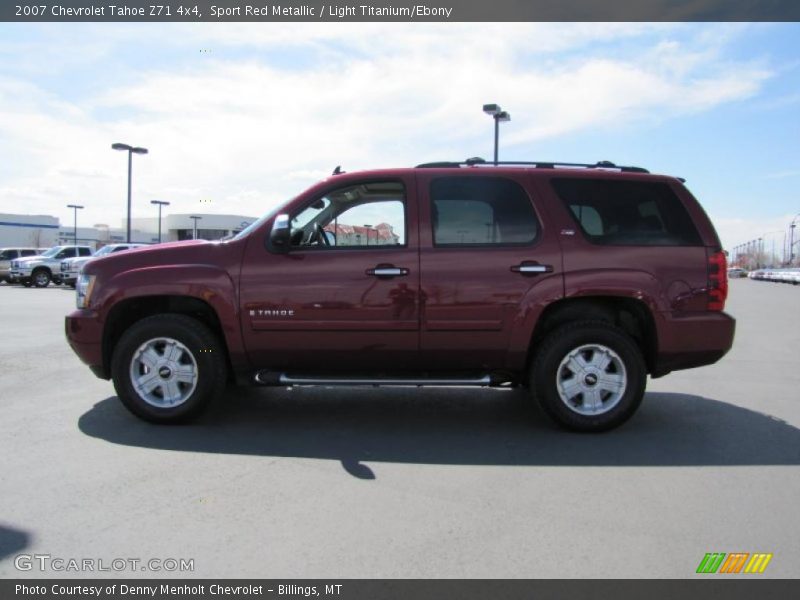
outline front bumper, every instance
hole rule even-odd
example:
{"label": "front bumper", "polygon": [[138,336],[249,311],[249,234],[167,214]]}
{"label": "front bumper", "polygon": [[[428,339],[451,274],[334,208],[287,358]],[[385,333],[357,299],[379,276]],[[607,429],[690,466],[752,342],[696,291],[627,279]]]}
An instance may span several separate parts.
{"label": "front bumper", "polygon": [[110,375],[106,373],[104,365],[102,344],[103,324],[96,311],[88,309],[78,309],[69,314],[65,319],[65,332],[69,345],[83,363],[88,365],[96,376],[103,379],[109,379]]}
{"label": "front bumper", "polygon": [[657,323],[658,335],[658,349],[652,376],[658,377],[673,371],[698,367],[716,363],[732,348],[735,332],[736,320],[725,312],[675,313],[661,313]]}

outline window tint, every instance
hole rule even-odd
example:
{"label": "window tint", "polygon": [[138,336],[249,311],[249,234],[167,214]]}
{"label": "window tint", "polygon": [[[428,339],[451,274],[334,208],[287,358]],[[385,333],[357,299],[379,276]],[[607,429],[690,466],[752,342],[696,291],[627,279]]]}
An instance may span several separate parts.
{"label": "window tint", "polygon": [[[320,248],[364,247],[371,246],[400,246],[406,244],[405,219],[405,188],[400,182],[367,182],[332,191],[308,205],[291,220],[293,246],[306,246]],[[326,240],[320,239],[323,234]]]}
{"label": "window tint", "polygon": [[35,250],[23,250],[22,249],[21,254],[23,257],[28,256],[33,256],[38,254],[40,253]]}
{"label": "window tint", "polygon": [[551,180],[558,195],[568,208],[590,242],[597,244],[620,245],[697,245],[701,243],[698,232],[684,206],[668,185],[664,183],[563,178]]}
{"label": "window tint", "polygon": [[431,205],[434,242],[436,246],[529,244],[535,240],[539,230],[539,225],[529,198],[520,185],[511,180],[495,177],[449,177],[434,180],[431,185]]}
{"label": "window tint", "polygon": [[18,254],[16,250],[8,250],[0,252],[0,260],[9,260],[14,259],[18,257]]}
{"label": "window tint", "polygon": [[79,248],[79,256],[91,256],[92,252],[89,248]]}

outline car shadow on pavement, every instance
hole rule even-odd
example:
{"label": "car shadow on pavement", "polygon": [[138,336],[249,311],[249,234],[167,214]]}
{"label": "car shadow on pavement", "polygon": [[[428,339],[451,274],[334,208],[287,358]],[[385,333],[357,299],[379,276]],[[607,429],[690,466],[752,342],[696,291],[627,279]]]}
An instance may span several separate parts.
{"label": "car shadow on pavement", "polygon": [[30,536],[28,533],[2,525],[0,525],[0,560],[6,557],[17,553],[27,547],[30,543]]}
{"label": "car shadow on pavement", "polygon": [[468,465],[539,466],[673,466],[800,465],[800,429],[768,415],[699,396],[669,393],[648,393],[637,415],[622,428],[603,434],[575,434],[556,429],[530,403],[522,390],[483,389],[479,390],[443,389],[301,388],[297,389],[231,388],[225,398],[194,424],[179,426],[157,426],[140,421],[128,413],[115,396],[101,401],[79,418],[79,428],[84,434],[117,444],[176,451],[340,460],[347,473],[366,480],[376,476],[366,464],[383,462]]}

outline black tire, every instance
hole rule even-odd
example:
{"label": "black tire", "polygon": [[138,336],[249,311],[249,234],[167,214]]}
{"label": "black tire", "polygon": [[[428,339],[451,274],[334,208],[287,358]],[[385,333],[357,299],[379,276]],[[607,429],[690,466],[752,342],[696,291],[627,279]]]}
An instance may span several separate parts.
{"label": "black tire", "polygon": [[33,271],[31,278],[32,285],[38,288],[44,288],[48,286],[52,279],[51,274],[49,270],[45,268],[41,268]]}
{"label": "black tire", "polygon": [[24,279],[26,280],[21,280],[21,283],[24,287],[29,288],[32,286],[32,281],[29,279]]}
{"label": "black tire", "polygon": [[[152,423],[169,424],[186,422],[198,416],[209,404],[223,394],[226,384],[227,367],[224,346],[210,329],[195,319],[180,314],[164,314],[145,318],[135,323],[124,333],[114,349],[111,368],[112,377],[117,395],[125,406],[135,415]],[[171,339],[183,346],[182,360],[188,361],[190,355],[194,363],[196,378],[195,387],[175,406],[153,405],[153,401],[158,402],[157,391],[150,394],[150,403],[137,391],[132,381],[131,371],[140,368],[141,361],[134,363],[138,351],[147,344],[160,339]],[[166,388],[160,387],[161,392],[163,396]],[[189,384],[184,384],[183,393]]]}
{"label": "black tire", "polygon": [[[627,421],[635,412],[641,403],[645,390],[647,369],[639,346],[628,334],[613,325],[600,321],[579,321],[559,327],[545,337],[535,354],[530,375],[531,391],[547,415],[562,427],[578,432],[600,432],[615,428]],[[606,379],[624,383],[624,390],[616,393],[607,391],[602,384]],[[587,370],[573,372],[568,364],[561,364],[571,356],[579,359]],[[600,398],[597,409],[586,404],[581,389],[586,389],[588,397]],[[595,369],[595,352],[599,365],[604,355],[609,361],[608,367]],[[570,397],[569,387],[578,392]],[[559,389],[565,390],[563,399]]]}

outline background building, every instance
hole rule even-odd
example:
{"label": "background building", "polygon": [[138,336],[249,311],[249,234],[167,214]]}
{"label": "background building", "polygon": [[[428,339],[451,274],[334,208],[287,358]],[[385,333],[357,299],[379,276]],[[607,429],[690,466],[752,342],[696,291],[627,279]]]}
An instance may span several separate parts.
{"label": "background building", "polygon": [[45,215],[25,215],[0,213],[0,247],[16,246],[25,247],[44,248],[56,245],[59,237],[59,222],[57,218]]}
{"label": "background building", "polygon": [[[46,215],[0,214],[0,247],[20,246],[41,248],[75,243],[75,232],[71,223],[61,224],[58,218]],[[197,239],[215,240],[237,233],[257,219],[250,216],[191,213],[195,216],[201,217],[197,222]],[[127,235],[124,219],[119,228],[112,228],[105,224],[77,228],[77,244],[99,248],[107,244],[125,242]],[[161,242],[193,239],[194,223],[189,214],[167,214],[162,218]],[[158,218],[134,218],[131,223],[131,241],[139,243],[158,243]]]}
{"label": "background building", "polygon": [[[197,239],[216,240],[237,233],[256,220],[256,217],[237,215],[230,215],[195,213],[169,214],[164,216],[162,222],[162,241],[176,241],[193,239],[194,221],[191,216],[201,217],[197,222]],[[132,220],[132,228],[141,231],[144,236],[150,235],[152,239],[136,239],[131,241],[156,242],[158,238],[158,218],[137,218]]]}

